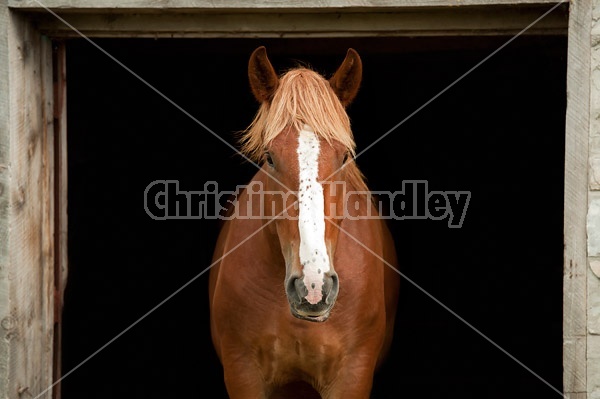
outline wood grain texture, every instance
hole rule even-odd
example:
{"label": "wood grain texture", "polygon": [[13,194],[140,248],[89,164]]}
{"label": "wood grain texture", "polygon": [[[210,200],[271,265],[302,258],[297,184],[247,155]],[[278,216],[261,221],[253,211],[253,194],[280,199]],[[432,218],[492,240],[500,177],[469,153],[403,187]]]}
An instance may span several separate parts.
{"label": "wood grain texture", "polygon": [[[452,8],[398,12],[372,12],[366,13],[340,12],[248,13],[138,13],[134,14],[96,13],[74,13],[60,14],[62,18],[86,36],[96,37],[323,37],[366,36],[483,35],[516,34],[549,9],[547,5],[541,7],[498,8],[493,10],[481,8],[467,9]],[[528,30],[525,34],[566,34],[568,15],[566,5],[544,18]],[[72,28],[49,13],[35,14],[36,24],[42,32],[54,37],[75,37],[80,36]]]}
{"label": "wood grain texture", "polygon": [[577,1],[571,4],[569,25],[567,83],[567,99],[565,157],[564,260],[563,333],[565,345],[563,354],[564,372],[564,392],[575,393],[587,392],[587,366],[585,356],[581,355],[581,349],[587,333],[587,250],[586,221],[588,201],[588,144],[590,97],[590,42],[591,20],[591,2]]}
{"label": "wood grain texture", "polygon": [[[0,387],[0,398],[34,397],[48,387],[52,381],[53,322],[54,317],[53,300],[54,283],[53,278],[54,245],[53,206],[53,150],[51,58],[51,42],[33,29],[32,25],[16,14],[9,14],[6,27],[8,46],[8,90],[4,93],[8,98],[8,118],[7,129],[2,131],[2,141],[8,142],[8,167],[10,178],[5,189],[9,204],[6,218],[1,226],[8,229],[5,280],[0,282],[8,287],[7,303],[8,313],[4,326],[4,342],[8,347],[8,360],[6,369],[0,371],[3,383]],[[41,397],[50,398],[50,393]]]}
{"label": "wood grain texture", "polygon": [[[66,73],[66,46],[64,42],[55,42],[54,47],[53,82],[54,88],[54,117],[55,187],[54,221],[55,233],[55,261],[54,270],[55,300],[54,313],[55,317],[54,336],[54,368],[53,378],[56,382],[60,379],[62,370],[61,354],[62,350],[62,314],[68,270],[68,227],[67,210],[68,188],[67,149],[67,96]],[[53,399],[61,399],[61,383],[54,385],[53,394]]]}
{"label": "wood grain texture", "polygon": [[586,349],[587,341],[586,337],[577,337],[575,338],[565,338],[563,344],[563,363],[570,366],[565,368],[564,373],[564,393],[586,393]]}
{"label": "wood grain texture", "polygon": [[9,336],[12,326],[12,322],[10,314],[9,289],[10,283],[8,273],[9,269],[8,240],[10,231],[9,226],[9,204],[10,172],[8,168],[10,160],[9,156],[10,138],[8,133],[10,124],[9,111],[10,96],[8,92],[9,84],[9,67],[8,58],[9,46],[7,34],[9,22],[9,11],[3,2],[0,6],[0,398],[7,398],[6,390],[8,385],[8,370],[10,363],[10,345]]}
{"label": "wood grain texture", "polygon": [[590,77],[592,90],[591,95],[590,142],[590,165],[589,182],[591,190],[600,190],[600,68],[600,5],[597,1],[593,2],[592,13],[591,42],[592,40],[591,56],[592,72]]}
{"label": "wood grain texture", "polygon": [[[385,9],[423,7],[440,7],[531,4],[556,4],[557,0],[346,0],[261,0],[257,1],[225,0],[97,0],[93,1],[85,0],[46,0],[40,2],[51,9],[161,9],[235,9],[263,9],[270,10],[303,9],[368,9],[380,8]],[[33,0],[8,0],[9,6],[13,8],[40,10],[40,4]]]}
{"label": "wood grain texture", "polygon": [[594,399],[600,397],[600,335],[590,334],[587,339],[587,356],[588,360],[587,381],[587,391],[589,398]]}
{"label": "wood grain texture", "polygon": [[[587,390],[590,398],[600,397],[600,209],[600,89],[600,3],[596,1],[592,2],[591,51],[591,85],[589,143],[590,150],[589,157],[589,174],[590,196],[588,212],[588,259],[590,267],[587,278],[588,282],[587,298],[588,316],[588,331],[587,354],[588,361],[587,380]],[[592,221],[594,207],[596,212]]]}
{"label": "wood grain texture", "polygon": [[587,399],[587,394],[586,392],[572,393],[566,393],[565,391],[565,394],[564,399]]}

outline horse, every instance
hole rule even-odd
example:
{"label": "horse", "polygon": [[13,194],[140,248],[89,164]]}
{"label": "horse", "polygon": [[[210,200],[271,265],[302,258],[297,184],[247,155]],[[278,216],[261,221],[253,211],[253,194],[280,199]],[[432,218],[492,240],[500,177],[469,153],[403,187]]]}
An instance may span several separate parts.
{"label": "horse", "polygon": [[384,220],[380,218],[363,176],[354,159],[356,147],[346,109],[358,92],[362,77],[362,61],[357,52],[350,47],[342,63],[329,80],[309,67],[296,67],[278,76],[269,59],[265,47],[260,46],[251,54],[248,64],[249,86],[260,107],[247,130],[240,132],[240,151],[259,167],[253,178],[238,194],[218,234],[209,279],[210,326],[212,342],[222,366],[225,387],[230,399],[321,398],[365,399],[369,397],[375,374],[388,353],[392,341],[399,286],[396,252],[393,239]]}

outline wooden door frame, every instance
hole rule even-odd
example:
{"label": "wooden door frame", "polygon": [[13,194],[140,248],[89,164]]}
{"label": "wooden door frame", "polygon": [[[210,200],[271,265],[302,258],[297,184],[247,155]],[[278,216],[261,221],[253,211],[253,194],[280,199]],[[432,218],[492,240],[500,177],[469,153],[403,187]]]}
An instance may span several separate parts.
{"label": "wooden door frame", "polygon": [[[26,392],[34,397],[47,389],[58,376],[59,368],[54,352],[59,351],[61,304],[67,269],[67,216],[65,51],[60,39],[79,35],[33,0],[4,0],[0,5],[0,183],[0,330],[8,339],[0,340],[0,399],[22,397]],[[455,0],[337,0],[259,1],[248,7],[241,1],[217,0],[185,0],[174,2],[143,0],[47,0],[42,2],[88,37],[338,37],[367,36],[484,35],[515,34],[555,4],[556,0],[462,0],[459,7]],[[529,34],[568,34],[567,108],[566,112],[563,331],[564,392],[572,399],[587,398],[587,282],[586,220],[588,201],[588,164],[591,3],[586,1],[575,1],[570,5],[568,21],[559,13],[553,13],[532,28]],[[43,397],[61,396],[55,388],[53,396],[50,389]],[[42,295],[31,295],[42,287]]]}

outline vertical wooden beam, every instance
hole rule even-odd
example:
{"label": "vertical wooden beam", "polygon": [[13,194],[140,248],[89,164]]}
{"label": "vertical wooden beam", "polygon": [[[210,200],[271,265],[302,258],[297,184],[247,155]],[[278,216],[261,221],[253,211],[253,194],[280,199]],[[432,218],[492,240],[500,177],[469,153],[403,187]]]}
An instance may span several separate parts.
{"label": "vertical wooden beam", "polygon": [[[0,5],[0,255],[0,399],[15,399],[35,397],[48,388],[52,381],[53,330],[54,324],[54,179],[53,174],[54,164],[53,96],[52,89],[52,51],[49,39],[42,37],[22,15],[10,11],[3,1]],[[50,398],[50,392],[41,397]]]}
{"label": "vertical wooden beam", "polygon": [[[55,382],[60,379],[62,370],[61,358],[62,348],[62,329],[61,319],[64,300],[64,291],[66,286],[68,265],[68,230],[67,207],[68,192],[67,179],[67,108],[66,63],[66,46],[64,41],[54,41],[53,69],[54,101],[54,120],[55,186],[55,210],[54,214],[55,232],[55,256],[54,279],[55,290],[54,349],[54,371],[53,378]],[[61,399],[61,385],[59,382],[53,389],[53,399]]]}
{"label": "vertical wooden beam", "polygon": [[600,312],[600,92],[598,88],[600,84],[600,0],[592,1],[591,52],[591,68],[590,84],[593,89],[590,93],[589,164],[589,186],[590,190],[589,199],[587,232],[588,242],[588,262],[589,260],[587,295],[588,318],[587,329],[587,357],[588,361],[587,380],[587,388],[589,397],[594,398],[600,397],[600,320],[598,316]]}
{"label": "vertical wooden beam", "polygon": [[563,335],[564,339],[563,354],[564,376],[563,380],[565,395],[572,398],[583,398],[587,396],[587,361],[586,357],[587,315],[587,247],[586,220],[588,204],[588,149],[590,90],[590,68],[591,2],[586,0],[575,0],[570,3],[570,12],[568,36],[567,101],[565,155],[564,247]]}
{"label": "vertical wooden beam", "polygon": [[10,156],[9,149],[10,145],[9,126],[10,122],[9,115],[9,109],[10,97],[8,93],[9,85],[9,67],[8,56],[9,48],[8,39],[9,11],[5,2],[0,2],[0,9],[0,399],[8,399],[8,371],[10,364],[10,342],[8,338],[12,325],[10,314],[9,291],[9,258],[8,253],[9,219],[9,205],[10,175],[9,170]]}

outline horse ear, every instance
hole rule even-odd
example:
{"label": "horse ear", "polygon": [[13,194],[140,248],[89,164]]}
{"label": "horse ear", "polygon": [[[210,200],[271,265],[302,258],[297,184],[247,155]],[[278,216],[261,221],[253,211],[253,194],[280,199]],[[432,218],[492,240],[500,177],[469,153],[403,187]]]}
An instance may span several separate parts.
{"label": "horse ear", "polygon": [[329,81],[332,88],[338,97],[344,107],[348,106],[354,99],[359,89],[362,78],[362,64],[359,54],[353,49],[349,47],[345,58],[341,65]]}
{"label": "horse ear", "polygon": [[270,101],[278,85],[279,81],[276,73],[267,56],[266,48],[262,46],[254,50],[249,60],[248,71],[250,86],[256,99],[260,102]]}

